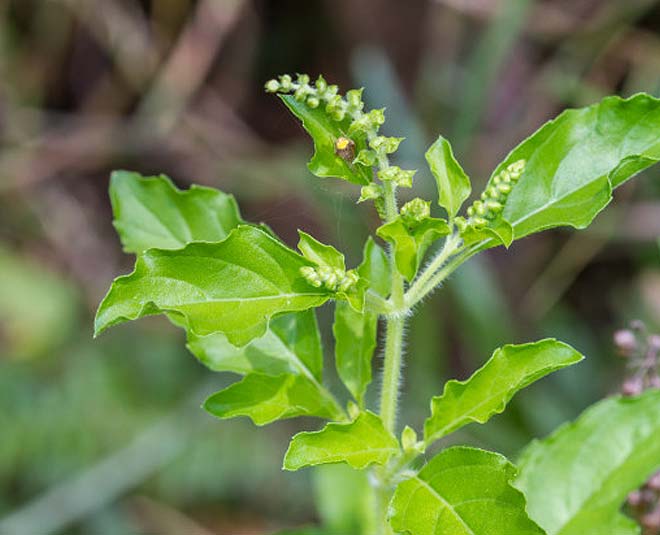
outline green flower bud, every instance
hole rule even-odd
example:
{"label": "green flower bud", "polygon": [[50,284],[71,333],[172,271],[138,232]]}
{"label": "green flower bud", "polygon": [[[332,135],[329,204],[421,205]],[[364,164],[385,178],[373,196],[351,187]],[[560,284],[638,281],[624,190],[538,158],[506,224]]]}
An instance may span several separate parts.
{"label": "green flower bud", "polygon": [[287,92],[291,90],[292,88],[292,79],[290,75],[286,74],[279,76],[281,88],[282,91]]}
{"label": "green flower bud", "polygon": [[380,185],[372,183],[362,187],[360,197],[357,202],[360,203],[364,202],[368,200],[377,199],[381,198],[383,195],[383,189]]}
{"label": "green flower bud", "polygon": [[415,448],[417,444],[417,434],[413,428],[406,426],[403,431],[401,437],[401,442],[404,452],[410,452]]}
{"label": "green flower bud", "polygon": [[379,170],[377,174],[378,178],[384,182],[397,180],[396,179],[398,175],[401,170],[398,166],[391,166],[384,169]]}
{"label": "green flower bud", "polygon": [[349,417],[351,420],[355,420],[359,415],[360,413],[360,409],[356,403],[352,401],[349,401],[347,405],[347,409]]}
{"label": "green flower bud", "polygon": [[345,274],[341,281],[339,283],[337,289],[342,292],[346,292],[352,289],[359,280],[358,274],[353,270],[348,270]]}
{"label": "green flower bud", "polygon": [[381,109],[375,109],[370,111],[367,115],[369,121],[376,129],[385,123],[384,108]]}
{"label": "green flower bud", "polygon": [[382,136],[377,136],[369,142],[370,147],[376,150],[382,150],[388,154],[394,153],[398,149],[399,145],[405,138],[388,137]]}
{"label": "green flower bud", "polygon": [[327,266],[320,266],[317,271],[320,278],[324,286],[328,289],[334,290],[339,282],[340,278],[343,278],[343,273],[337,274],[337,270],[334,269]]}
{"label": "green flower bud", "polygon": [[426,218],[430,217],[430,201],[426,201],[420,198],[416,198],[403,205],[400,212],[402,217],[409,222],[418,222]]}
{"label": "green flower bud", "polygon": [[307,98],[307,106],[313,109],[317,108],[319,106],[320,102],[319,98],[318,98],[314,96],[311,96]]}
{"label": "green flower bud", "polygon": [[454,223],[459,231],[460,232],[464,232],[465,230],[468,226],[467,220],[463,217],[459,216],[454,218]]}
{"label": "green flower bud", "polygon": [[526,160],[522,159],[511,164],[507,167],[507,171],[511,174],[512,179],[516,179],[521,176],[525,168],[526,164]]}
{"label": "green flower bud", "polygon": [[324,96],[325,93],[328,87],[328,85],[324,78],[320,75],[316,81],[315,85],[319,96]]}
{"label": "green flower bud", "polygon": [[300,268],[300,272],[307,282],[314,287],[318,288],[322,286],[323,282],[314,267],[308,266],[304,266]]}
{"label": "green flower bud", "polygon": [[348,109],[352,115],[360,111],[364,108],[364,103],[362,102],[362,98],[363,88],[350,90],[346,93],[346,99],[348,103]]}
{"label": "green flower bud", "polygon": [[338,86],[336,85],[328,85],[325,91],[324,95],[326,99],[333,98],[338,92]]}
{"label": "green flower bud", "polygon": [[489,221],[482,217],[473,217],[470,222],[475,229],[479,229],[484,227],[487,226],[488,222]]}
{"label": "green flower bud", "polygon": [[309,75],[305,74],[298,74],[297,77],[297,83],[301,85],[305,85],[309,84],[310,80],[310,79]]}
{"label": "green flower bud", "polygon": [[353,162],[354,164],[358,164],[370,167],[375,165],[377,161],[377,156],[375,152],[368,149],[364,149],[359,152],[357,156]]}
{"label": "green flower bud", "polygon": [[512,188],[510,184],[501,183],[497,185],[497,189],[503,194],[507,195],[511,192]]}
{"label": "green flower bud", "polygon": [[280,84],[277,80],[273,79],[272,79],[265,83],[265,90],[270,93],[275,93],[279,91],[280,89]]}

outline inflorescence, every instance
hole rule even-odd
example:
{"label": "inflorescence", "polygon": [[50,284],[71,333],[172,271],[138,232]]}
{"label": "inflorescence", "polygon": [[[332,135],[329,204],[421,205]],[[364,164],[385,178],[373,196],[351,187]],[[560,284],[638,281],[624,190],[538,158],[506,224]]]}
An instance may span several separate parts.
{"label": "inflorescence", "polygon": [[[621,387],[621,393],[625,396],[633,396],[641,394],[645,389],[660,388],[660,335],[648,333],[645,325],[640,321],[632,321],[628,329],[620,329],[614,333],[613,340],[618,355],[627,361],[626,375]],[[629,494],[627,502],[632,514],[639,522],[643,530],[643,535],[660,535],[660,472],[657,472],[639,489]]]}
{"label": "inflorescence", "polygon": [[[330,119],[336,122],[347,122],[343,127],[343,135],[335,141],[335,153],[350,164],[377,168],[376,175],[381,182],[391,182],[400,187],[412,187],[412,181],[415,171],[389,165],[388,156],[396,152],[403,138],[382,136],[378,133],[385,120],[384,109],[365,111],[362,97],[363,89],[354,89],[347,91],[345,97],[339,94],[337,85],[329,85],[321,75],[313,84],[307,74],[298,74],[295,80],[289,75],[285,74],[276,79],[269,80],[265,85],[265,90],[272,93],[291,94],[299,102],[303,103],[311,109],[322,109]],[[379,201],[383,195],[383,186],[374,181],[367,185],[363,186],[359,201],[374,200],[378,209]],[[368,146],[355,153],[355,143],[356,139],[365,139]]]}
{"label": "inflorescence", "polygon": [[468,219],[457,217],[455,221],[458,228],[461,232],[469,227],[478,230],[488,226],[489,222],[495,220],[502,212],[507,199],[513,188],[525,170],[526,160],[519,160],[510,164],[503,170],[492,178],[490,184],[482,194],[481,199],[474,202],[467,210]]}
{"label": "inflorescence", "polygon": [[299,269],[301,274],[309,284],[316,288],[322,288],[335,292],[347,292],[354,288],[358,281],[359,277],[355,270],[351,270],[345,271],[340,269],[327,266],[321,266],[316,268],[311,266],[304,266]]}

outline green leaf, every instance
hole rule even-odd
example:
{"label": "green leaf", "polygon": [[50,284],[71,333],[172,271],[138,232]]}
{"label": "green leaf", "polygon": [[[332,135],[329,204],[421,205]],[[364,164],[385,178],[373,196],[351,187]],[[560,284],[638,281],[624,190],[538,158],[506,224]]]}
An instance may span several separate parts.
{"label": "green leaf", "polygon": [[397,267],[403,276],[409,281],[413,279],[428,247],[437,239],[452,232],[445,220],[429,217],[425,218],[418,222],[406,222],[401,216],[377,229],[377,235],[394,245],[395,259]]}
{"label": "green leaf", "polygon": [[321,380],[323,364],[323,355],[319,331],[314,310],[309,310],[280,316],[271,320],[268,331],[261,337],[242,347],[233,346],[224,334],[218,333],[205,336],[190,334],[187,347],[198,359],[213,371],[226,371],[244,374],[256,372],[268,375],[278,375],[288,373],[299,374]]}
{"label": "green leaf", "polygon": [[335,151],[335,142],[341,137],[351,138],[355,145],[355,154],[367,147],[364,138],[356,135],[349,136],[348,131],[352,120],[348,116],[342,121],[336,121],[330,118],[322,107],[313,109],[289,95],[280,95],[281,99],[293,114],[301,120],[305,129],[313,139],[315,150],[314,155],[308,165],[309,170],[318,177],[337,177],[359,185],[368,185],[372,179],[372,171],[371,167],[350,163],[339,156]]}
{"label": "green leaf", "polygon": [[395,531],[412,535],[541,535],[545,533],[525,514],[525,496],[509,484],[515,476],[515,467],[501,455],[469,447],[453,447],[443,451],[435,457],[414,477],[399,484],[396,489],[389,508],[390,522]]}
{"label": "green leaf", "polygon": [[224,333],[232,344],[241,346],[264,334],[270,317],[280,313],[298,311],[319,306],[332,296],[331,292],[310,286],[300,274],[300,268],[309,265],[308,261],[257,227],[239,226],[224,241],[217,243],[190,243],[183,249],[172,251],[151,249],[138,258],[134,272],[116,279],[100,306],[95,321],[96,334],[115,324],[153,314],[165,313],[177,324],[198,335],[205,335],[218,332]]}
{"label": "green leaf", "polygon": [[203,406],[209,413],[219,418],[224,419],[240,416],[247,416],[257,425],[261,426],[278,420],[302,416],[315,416],[331,419],[338,415],[331,400],[324,397],[318,388],[306,378],[298,375],[288,375],[270,376],[254,373],[244,377],[243,379],[212,395],[206,400]]}
{"label": "green leaf", "polygon": [[344,255],[331,246],[321,243],[310,235],[298,229],[299,237],[298,249],[305,258],[311,262],[320,266],[327,266],[345,271],[345,260]]}
{"label": "green leaf", "polygon": [[433,398],[431,402],[431,415],[425,422],[425,441],[429,443],[451,433],[472,422],[485,423],[491,416],[503,412],[507,404],[515,393],[548,374],[581,361],[583,356],[567,344],[551,339],[545,339],[537,342],[518,345],[506,345],[496,350],[486,364],[465,381],[452,380],[447,382],[442,395]]}
{"label": "green leaf", "polygon": [[551,535],[623,535],[639,533],[639,528],[619,512],[628,493],[640,487],[648,477],[660,468],[660,390],[650,390],[635,398],[609,398],[591,407],[574,422],[563,426],[545,440],[532,442],[520,459],[520,472],[515,485],[527,495],[529,515]]}
{"label": "green leaf", "polygon": [[489,225],[480,229],[476,229],[470,226],[461,232],[461,237],[465,245],[470,245],[477,242],[488,239],[494,239],[497,244],[501,244],[508,248],[514,240],[514,230],[510,223],[504,219],[500,218],[498,220],[489,222]]}
{"label": "green leaf", "polygon": [[[345,385],[358,402],[361,408],[364,404],[364,394],[372,379],[372,359],[377,343],[377,335],[378,315],[365,310],[361,313],[354,310],[347,302],[337,301],[335,311],[335,320],[333,326],[333,332],[335,340],[335,356],[337,372]],[[380,295],[386,297],[390,287],[390,278],[391,274],[387,255],[370,237],[365,245],[363,262],[358,268],[358,272],[361,278],[368,281],[370,289]]]}
{"label": "green leaf", "polygon": [[114,224],[119,234],[125,252],[140,254],[150,248],[169,249],[178,249],[193,241],[217,242],[225,239],[231,230],[245,222],[241,218],[235,198],[216,189],[192,185],[189,190],[183,191],[176,188],[168,177],[162,175],[157,177],[143,177],[138,173],[126,171],[116,171],[111,175],[110,188],[110,195],[114,216]]}
{"label": "green leaf", "polygon": [[449,142],[440,135],[428,150],[425,156],[431,171],[436,180],[439,198],[438,202],[447,212],[451,220],[457,214],[464,201],[469,197],[471,190],[470,180],[454,156]]}
{"label": "green leaf", "polygon": [[612,190],[640,171],[656,163],[660,158],[660,101],[644,94],[639,94],[627,99],[608,97],[593,106],[565,111],[516,147],[494,171],[493,177],[510,164],[519,160],[527,160],[524,172],[508,197],[502,215],[513,226],[515,239],[549,228],[566,225],[581,228],[588,226],[595,216],[610,202]]}
{"label": "green leaf", "polygon": [[385,429],[381,419],[376,415],[370,412],[363,412],[351,423],[329,423],[322,430],[315,432],[302,432],[294,436],[285,455],[284,464],[284,469],[294,471],[307,466],[332,463],[346,463],[356,469],[361,469],[373,463],[384,464],[395,454],[399,451],[398,443],[395,437]]}

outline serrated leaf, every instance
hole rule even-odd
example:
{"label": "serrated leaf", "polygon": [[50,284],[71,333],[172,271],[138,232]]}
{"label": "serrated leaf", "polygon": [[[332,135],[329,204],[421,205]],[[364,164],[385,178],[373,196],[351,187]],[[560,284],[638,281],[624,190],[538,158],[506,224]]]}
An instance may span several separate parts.
{"label": "serrated leaf", "polygon": [[390,522],[395,531],[412,535],[542,535],[545,533],[525,514],[525,496],[510,485],[515,475],[515,467],[502,456],[494,453],[467,447],[453,447],[443,451],[431,460],[416,476],[401,483],[396,488],[389,510]]}
{"label": "serrated leaf", "polygon": [[342,270],[345,270],[345,260],[344,255],[332,246],[324,244],[314,238],[310,235],[301,230],[298,230],[299,237],[298,248],[302,255],[308,260],[320,266],[326,266]]}
{"label": "serrated leaf", "polygon": [[[377,337],[378,315],[365,310],[361,313],[357,312],[347,303],[343,301],[337,301],[335,311],[335,320],[333,326],[333,332],[335,340],[335,361],[338,374],[359,405],[363,407],[365,390],[372,380],[372,359],[377,343]],[[386,298],[389,290],[391,273],[387,255],[370,237],[365,245],[363,262],[358,268],[358,272],[361,278],[369,282],[369,289]]]}
{"label": "serrated leaf", "polygon": [[151,249],[138,258],[134,272],[116,279],[100,306],[95,321],[96,334],[115,324],[153,314],[165,313],[179,325],[198,335],[205,335],[220,332],[226,335],[230,343],[240,346],[265,333],[269,318],[277,314],[303,310],[319,306],[332,296],[330,292],[310,286],[300,274],[300,268],[311,264],[302,257],[257,227],[239,226],[224,241],[216,243],[193,243],[174,251]]}
{"label": "serrated leaf", "polygon": [[527,495],[529,515],[551,535],[616,535],[639,534],[639,528],[619,512],[629,492],[640,487],[647,478],[660,468],[660,390],[650,390],[635,398],[609,398],[591,407],[574,422],[564,425],[545,440],[531,442],[519,461],[520,472],[515,485]]}
{"label": "serrated leaf", "polygon": [[470,180],[454,156],[450,143],[440,135],[425,154],[430,169],[436,180],[438,191],[438,204],[447,210],[450,220],[457,214],[464,201],[469,197],[471,190]]}
{"label": "serrated leaf", "polygon": [[356,469],[361,469],[371,464],[384,464],[395,454],[399,451],[398,443],[395,437],[385,429],[381,419],[376,415],[368,411],[360,413],[356,419],[349,423],[329,423],[322,430],[315,432],[302,432],[294,436],[285,455],[284,466],[285,470],[297,470],[303,467],[332,463],[346,463]]}
{"label": "serrated leaf", "polygon": [[231,230],[243,223],[234,197],[215,189],[193,185],[187,190],[178,190],[167,176],[144,177],[138,173],[126,171],[114,171],[110,181],[110,195],[114,216],[114,225],[118,232],[125,252],[140,254],[150,248],[169,249],[178,249],[193,241],[203,241],[216,242],[225,239]]}
{"label": "serrated leaf", "polygon": [[484,423],[494,415],[503,412],[507,404],[515,393],[537,380],[553,372],[581,361],[583,356],[567,344],[551,339],[545,339],[537,342],[518,345],[506,345],[496,350],[488,361],[466,381],[447,381],[442,395],[431,399],[431,416],[426,420],[424,431],[426,443],[429,443],[449,434],[470,423]]}
{"label": "serrated leaf", "polygon": [[377,230],[377,235],[383,239],[393,244],[395,253],[395,262],[401,274],[409,281],[413,279],[428,248],[436,239],[451,233],[451,229],[445,220],[428,217],[418,222],[406,223],[400,215],[394,220],[381,226]]}
{"label": "serrated leaf", "polygon": [[313,310],[281,315],[271,320],[268,330],[263,336],[242,347],[233,346],[224,334],[218,333],[205,336],[198,336],[193,333],[189,334],[187,347],[198,359],[213,371],[226,371],[244,374],[255,372],[267,375],[278,375],[288,373],[306,375],[321,381],[323,362],[323,354],[316,316]]}
{"label": "serrated leaf", "polygon": [[260,426],[279,420],[302,416],[315,416],[331,419],[337,417],[337,412],[331,400],[324,397],[317,387],[305,377],[298,375],[289,375],[270,376],[254,373],[246,376],[241,380],[210,396],[202,406],[211,414],[222,419],[244,416],[249,417],[255,424]]}
{"label": "serrated leaf", "polygon": [[355,154],[367,147],[364,139],[354,135],[349,137],[348,132],[351,120],[348,116],[342,121],[335,121],[331,119],[322,107],[312,109],[303,102],[299,102],[292,95],[279,95],[282,100],[292,113],[302,121],[303,126],[312,138],[314,143],[315,152],[308,166],[309,170],[318,177],[334,177],[344,179],[359,185],[366,185],[370,183],[372,178],[372,168],[355,163],[354,164],[343,159],[335,152],[335,144],[338,138],[343,137],[351,138],[355,144]]}
{"label": "serrated leaf", "polygon": [[513,226],[515,239],[546,229],[559,226],[586,227],[601,210],[610,202],[612,190],[635,174],[660,160],[660,101],[646,94],[639,94],[627,99],[608,97],[589,107],[565,111],[516,147],[494,171],[493,177],[510,164],[519,160],[527,160],[524,172],[506,200],[503,216]]}

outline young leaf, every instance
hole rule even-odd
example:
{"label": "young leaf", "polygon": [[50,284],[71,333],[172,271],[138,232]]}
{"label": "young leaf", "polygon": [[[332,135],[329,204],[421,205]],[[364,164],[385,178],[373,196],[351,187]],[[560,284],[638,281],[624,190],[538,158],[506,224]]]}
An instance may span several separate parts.
{"label": "young leaf", "polygon": [[443,394],[432,399],[431,406],[431,416],[426,420],[424,432],[427,444],[443,437],[472,422],[485,423],[495,414],[502,413],[510,399],[520,390],[550,373],[581,361],[583,356],[567,344],[551,339],[545,339],[537,342],[518,345],[506,345],[496,350],[486,364],[465,381],[450,380],[446,383]]}
{"label": "young leaf", "polygon": [[647,478],[660,468],[660,390],[650,390],[635,398],[609,398],[591,407],[574,422],[563,426],[545,440],[531,442],[520,459],[520,473],[514,485],[527,495],[529,515],[551,535],[571,535],[638,534],[640,529],[619,511],[629,492],[640,487]]}
{"label": "young leaf", "polygon": [[[336,121],[330,118],[327,112],[321,107],[312,109],[303,102],[299,102],[292,95],[280,95],[281,99],[293,114],[301,120],[304,128],[313,139],[315,151],[313,158],[308,164],[309,170],[318,177],[337,177],[359,185],[366,185],[370,183],[372,178],[372,168],[347,161],[335,152],[335,144],[339,138],[348,136],[348,132],[351,120],[348,116],[342,121]],[[363,138],[356,137],[352,140],[355,144],[355,154],[367,147]]]}
{"label": "young leaf", "polygon": [[593,106],[566,111],[548,123],[514,149],[494,171],[493,178],[509,164],[521,160],[527,161],[524,172],[508,197],[504,207],[503,216],[512,225],[516,239],[545,229],[560,226],[586,227],[600,211],[610,202],[612,190],[640,171],[656,163],[660,158],[660,101],[646,94],[639,94],[627,99],[608,97]]}
{"label": "young leaf", "polygon": [[166,313],[170,318],[176,317],[175,323],[200,336],[218,332],[224,333],[232,344],[241,346],[265,333],[269,318],[276,314],[303,310],[321,305],[332,296],[332,292],[311,286],[300,274],[300,268],[309,265],[308,261],[257,227],[239,226],[224,241],[216,243],[191,243],[182,249],[173,251],[150,249],[138,259],[134,272],[116,279],[100,306],[95,321],[96,334],[115,324],[153,314]]}
{"label": "young leaf", "polygon": [[203,405],[204,409],[216,417],[223,419],[247,415],[256,425],[261,426],[278,420],[302,416],[315,416],[332,419],[338,416],[336,408],[331,400],[324,397],[319,389],[310,381],[300,375],[288,375],[270,376],[254,373],[246,376],[241,380],[210,396]]}
{"label": "young leaf", "polygon": [[308,260],[320,266],[328,266],[336,269],[345,270],[345,260],[344,255],[331,246],[321,243],[310,235],[298,229],[299,238],[298,248],[302,255]]}
{"label": "young leaf", "polygon": [[168,177],[162,175],[157,177],[143,177],[138,173],[126,171],[116,171],[111,175],[110,188],[110,195],[114,216],[114,225],[118,232],[125,252],[139,254],[151,248],[168,249],[178,249],[193,241],[203,241],[216,242],[225,239],[231,230],[243,223],[234,197],[215,189],[193,185],[187,190],[183,191],[176,188]]}
{"label": "young leaf", "polygon": [[477,449],[465,447],[453,447],[443,451],[435,457],[414,477],[399,484],[396,489],[389,508],[390,522],[395,531],[414,535],[542,535],[545,533],[526,515],[524,495],[509,484],[515,476],[515,467],[500,455]]}
{"label": "young leaf", "polygon": [[[336,368],[341,379],[362,408],[366,389],[372,379],[372,368],[371,363],[377,343],[377,332],[378,316],[365,310],[363,313],[356,312],[347,302],[340,301],[336,303],[333,331],[335,342],[335,350]],[[386,298],[390,285],[390,270],[387,255],[370,237],[364,248],[364,258],[362,263],[358,268],[358,272],[361,278],[369,282],[369,289]]]}
{"label": "young leaf", "polygon": [[255,372],[267,375],[278,375],[287,373],[304,375],[320,381],[322,376],[323,358],[320,336],[314,310],[308,310],[280,316],[271,320],[268,330],[263,336],[242,347],[233,346],[221,332],[201,337],[190,332],[187,347],[198,359],[213,371],[226,371],[244,374]]}
{"label": "young leaf", "polygon": [[360,413],[354,421],[349,423],[329,423],[322,430],[315,432],[302,432],[294,436],[285,455],[283,469],[294,471],[307,466],[332,463],[346,463],[355,469],[362,469],[371,464],[384,464],[395,454],[399,451],[398,443],[395,437],[385,429],[381,420],[377,415],[367,411]]}
{"label": "young leaf", "polygon": [[425,156],[431,171],[436,180],[439,198],[438,202],[447,212],[451,220],[457,214],[463,202],[469,197],[471,190],[470,180],[454,156],[449,142],[440,135],[428,150]]}
{"label": "young leaf", "polygon": [[403,276],[409,281],[413,279],[428,247],[438,238],[450,234],[451,230],[446,221],[436,218],[428,217],[418,222],[408,223],[401,217],[397,217],[394,221],[385,224],[377,229],[377,235],[394,245],[396,265]]}

